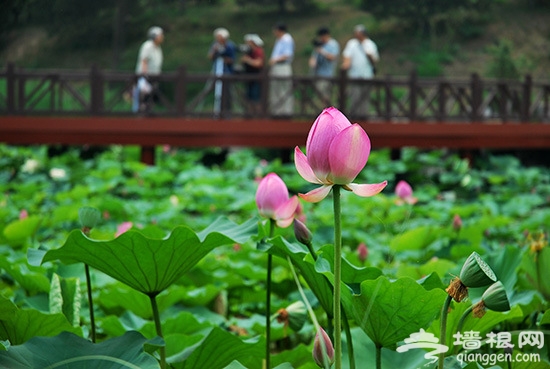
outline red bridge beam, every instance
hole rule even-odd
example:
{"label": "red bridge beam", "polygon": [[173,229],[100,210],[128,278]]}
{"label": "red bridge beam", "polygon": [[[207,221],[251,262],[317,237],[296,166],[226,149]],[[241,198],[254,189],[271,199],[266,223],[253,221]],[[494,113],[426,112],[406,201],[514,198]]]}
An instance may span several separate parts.
{"label": "red bridge beam", "polygon": [[[44,117],[22,116],[0,116],[0,142],[11,144],[48,144],[89,145],[129,144],[142,146],[145,150],[152,150],[153,146],[166,144],[183,147],[237,146],[280,148],[292,148],[297,145],[304,145],[312,122],[268,119],[239,119],[225,120],[198,118],[122,117]],[[483,148],[504,149],[525,149],[550,148],[550,124],[530,123],[461,123],[411,122],[407,123],[379,122],[374,123],[364,122],[362,125],[371,138],[374,147],[384,147],[397,148],[409,146],[424,148],[434,148],[479,149]]]}

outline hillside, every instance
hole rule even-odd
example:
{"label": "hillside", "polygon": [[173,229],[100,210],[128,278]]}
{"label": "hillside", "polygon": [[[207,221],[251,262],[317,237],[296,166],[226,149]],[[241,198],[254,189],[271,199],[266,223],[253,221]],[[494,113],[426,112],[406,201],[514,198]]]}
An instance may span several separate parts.
{"label": "hillside", "polygon": [[[379,74],[406,75],[415,67],[424,70],[427,75],[468,76],[473,72],[485,75],[493,57],[488,48],[502,40],[511,42],[512,58],[522,74],[530,73],[540,79],[550,79],[550,12],[543,12],[511,4],[499,6],[490,17],[490,21],[485,27],[482,36],[467,41],[447,40],[444,36],[428,40],[403,32],[394,21],[374,19],[369,13],[360,11],[343,1],[327,0],[322,2],[322,9],[305,15],[290,14],[282,17],[269,10],[258,8],[248,9],[246,13],[234,5],[224,3],[218,7],[206,6],[189,6],[184,9],[175,5],[157,8],[150,13],[151,24],[144,24],[142,34],[154,23],[166,29],[166,40],[163,46],[165,57],[164,70],[170,71],[184,64],[190,71],[207,72],[210,68],[205,56],[212,38],[212,30],[221,26],[228,28],[234,41],[240,43],[244,34],[253,32],[258,34],[265,40],[266,54],[270,53],[274,40],[270,28],[278,21],[285,21],[296,41],[296,59],[294,65],[296,73],[307,74],[307,59],[311,51],[311,41],[317,28],[322,25],[328,26],[342,47],[349,38],[354,25],[362,23],[369,28],[380,49],[381,59]],[[43,28],[33,27],[10,31],[9,44],[5,49],[0,51],[0,60],[14,62],[21,67],[32,68],[88,68],[93,62],[102,68],[111,69],[113,65],[112,44],[107,44],[102,48],[94,50],[59,50],[56,46],[56,37],[51,35]],[[143,39],[126,40],[118,69],[133,70],[138,48]]]}

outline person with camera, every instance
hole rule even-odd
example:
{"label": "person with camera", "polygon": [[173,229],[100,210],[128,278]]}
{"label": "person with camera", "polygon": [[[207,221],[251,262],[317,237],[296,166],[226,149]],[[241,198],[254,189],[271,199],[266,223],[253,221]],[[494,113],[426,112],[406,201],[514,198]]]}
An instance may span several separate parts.
{"label": "person with camera", "polygon": [[[218,77],[225,75],[229,75],[234,73],[234,63],[236,56],[236,45],[229,38],[229,31],[224,28],[218,28],[213,31],[214,41],[210,47],[207,55],[209,60],[213,61],[212,70],[213,74]],[[214,111],[215,115],[219,115],[222,109],[227,112],[230,109],[231,101],[230,87],[228,82],[222,82],[221,80],[217,80],[215,84],[215,96]]]}
{"label": "person with camera", "polygon": [[244,67],[244,73],[255,75],[258,79],[249,81],[247,84],[247,97],[249,101],[249,113],[254,116],[260,113],[261,106],[260,105],[261,90],[260,73],[262,72],[264,65],[264,56],[263,41],[258,34],[247,34],[244,36],[245,44],[239,48],[242,53],[241,61]]}
{"label": "person with camera", "polygon": [[339,43],[335,39],[331,37],[330,30],[326,27],[320,27],[317,32],[317,36],[312,42],[314,49],[309,60],[309,66],[313,73],[313,75],[320,78],[315,81],[315,87],[316,93],[320,96],[325,107],[331,105],[332,85],[333,81],[330,80],[334,75],[335,70],[340,49]]}
{"label": "person with camera", "polygon": [[137,79],[132,91],[133,95],[132,111],[150,113],[158,88],[158,83],[154,78],[161,73],[163,60],[163,55],[161,45],[164,40],[164,33],[161,27],[154,26],[149,29],[147,33],[148,38],[140,47],[135,71]]}

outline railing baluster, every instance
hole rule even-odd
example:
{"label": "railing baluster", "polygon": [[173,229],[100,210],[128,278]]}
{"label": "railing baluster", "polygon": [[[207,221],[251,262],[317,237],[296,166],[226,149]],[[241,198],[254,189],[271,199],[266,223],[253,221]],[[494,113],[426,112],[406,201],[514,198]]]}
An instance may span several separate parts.
{"label": "railing baluster", "polygon": [[8,63],[7,68],[7,110],[9,114],[15,113],[16,109],[16,80],[15,65],[12,63]]}
{"label": "railing baluster", "polygon": [[531,94],[532,86],[532,77],[529,75],[527,75],[524,82],[523,87],[523,95],[521,113],[521,121],[524,122],[528,122],[530,119]]}

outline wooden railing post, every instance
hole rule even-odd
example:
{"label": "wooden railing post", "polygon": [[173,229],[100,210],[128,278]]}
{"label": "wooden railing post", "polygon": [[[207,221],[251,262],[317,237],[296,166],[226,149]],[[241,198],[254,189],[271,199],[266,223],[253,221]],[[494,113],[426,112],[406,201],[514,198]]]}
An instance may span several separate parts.
{"label": "wooden railing post", "polygon": [[531,75],[526,75],[525,80],[523,86],[523,95],[521,113],[521,121],[524,122],[528,122],[530,119],[531,92],[532,90],[532,79]]}
{"label": "wooden railing post", "polygon": [[264,118],[268,117],[270,112],[269,111],[269,87],[270,83],[269,74],[269,67],[264,67],[261,72],[260,77],[259,75],[261,86],[261,90],[260,101],[261,107],[260,116]]}
{"label": "wooden railing post", "polygon": [[345,70],[341,70],[339,74],[338,85],[338,109],[343,112],[346,112],[347,82],[348,81],[347,76],[347,71]]}
{"label": "wooden railing post", "polygon": [[409,98],[410,102],[409,111],[409,120],[414,122],[417,118],[417,102],[418,76],[415,68],[411,73],[410,77],[409,86]]}
{"label": "wooden railing post", "polygon": [[391,86],[392,84],[390,75],[386,75],[384,88],[385,90],[385,120],[390,121],[392,117],[392,104],[393,96]]}
{"label": "wooden railing post", "polygon": [[90,93],[91,97],[90,108],[92,115],[99,115],[103,112],[104,94],[103,90],[104,86],[103,76],[98,67],[94,64],[91,68],[90,75],[90,87],[91,91]]}
{"label": "wooden railing post", "polygon": [[175,103],[176,114],[179,116],[184,116],[186,112],[185,101],[186,103],[187,88],[186,84],[187,72],[185,66],[180,66],[177,73],[176,80]]}
{"label": "wooden railing post", "polygon": [[482,83],[478,74],[474,72],[471,76],[471,121],[474,122],[480,121],[483,119],[483,115],[480,111],[482,103],[483,96],[482,95],[482,89],[483,91]]}
{"label": "wooden railing post", "polygon": [[16,110],[16,82],[15,65],[12,63],[8,63],[6,76],[7,82],[7,112],[10,114],[14,114]]}
{"label": "wooden railing post", "polygon": [[444,121],[446,117],[446,108],[447,98],[446,94],[447,84],[445,81],[441,81],[438,85],[438,107],[437,120],[440,121]]}

